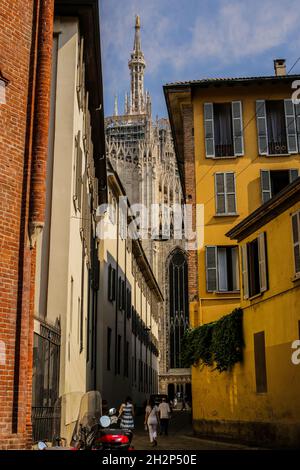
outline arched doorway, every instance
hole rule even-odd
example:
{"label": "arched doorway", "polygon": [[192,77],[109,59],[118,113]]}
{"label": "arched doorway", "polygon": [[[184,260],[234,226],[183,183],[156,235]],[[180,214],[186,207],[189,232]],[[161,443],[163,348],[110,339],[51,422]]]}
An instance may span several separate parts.
{"label": "arched doorway", "polygon": [[171,369],[182,367],[181,354],[181,341],[185,331],[188,327],[189,323],[188,294],[188,269],[186,256],[182,250],[176,249],[172,254],[169,260],[169,328],[170,348],[169,365]]}

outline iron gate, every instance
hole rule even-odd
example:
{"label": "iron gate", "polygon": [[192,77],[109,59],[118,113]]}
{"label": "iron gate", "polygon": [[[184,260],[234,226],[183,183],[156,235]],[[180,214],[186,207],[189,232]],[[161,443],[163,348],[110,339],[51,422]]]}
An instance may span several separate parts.
{"label": "iron gate", "polygon": [[59,324],[55,327],[44,323],[40,323],[40,334],[34,333],[33,368],[33,386],[32,409],[33,441],[44,440],[52,440],[54,427],[55,427],[56,421],[60,419],[60,408],[56,404],[59,393],[59,379],[60,357],[60,340],[61,336]]}

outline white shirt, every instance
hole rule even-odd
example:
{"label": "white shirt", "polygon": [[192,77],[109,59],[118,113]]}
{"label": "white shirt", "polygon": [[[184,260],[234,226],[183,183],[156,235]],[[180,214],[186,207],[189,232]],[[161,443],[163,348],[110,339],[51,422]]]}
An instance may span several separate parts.
{"label": "white shirt", "polygon": [[148,414],[148,418],[147,423],[150,424],[157,424],[157,418],[156,414],[158,411],[157,405],[156,407],[155,405],[152,409],[151,406],[147,406],[146,410]]}
{"label": "white shirt", "polygon": [[170,408],[168,403],[167,402],[163,402],[159,404],[160,419],[169,419]]}

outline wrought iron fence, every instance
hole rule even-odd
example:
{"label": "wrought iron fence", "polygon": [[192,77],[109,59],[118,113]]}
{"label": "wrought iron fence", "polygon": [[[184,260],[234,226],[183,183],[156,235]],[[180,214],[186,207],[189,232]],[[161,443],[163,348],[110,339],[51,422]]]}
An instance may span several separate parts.
{"label": "wrought iron fence", "polygon": [[33,381],[32,414],[33,438],[34,441],[43,440],[52,440],[54,430],[58,423],[57,422],[60,418],[60,407],[56,405],[59,392],[59,373],[60,351],[60,331],[59,324],[56,328],[43,322],[40,325],[40,334],[34,333]]}

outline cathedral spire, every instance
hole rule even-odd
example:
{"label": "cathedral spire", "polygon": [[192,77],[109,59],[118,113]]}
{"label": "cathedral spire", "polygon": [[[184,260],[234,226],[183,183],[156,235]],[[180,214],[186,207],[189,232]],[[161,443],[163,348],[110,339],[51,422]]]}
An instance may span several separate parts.
{"label": "cathedral spire", "polygon": [[134,47],[133,49],[136,54],[138,54],[140,51],[141,53],[141,48],[140,29],[140,18],[137,14],[136,18],[135,29]]}
{"label": "cathedral spire", "polygon": [[118,98],[117,94],[115,94],[114,99],[114,116],[118,116]]}
{"label": "cathedral spire", "polygon": [[131,114],[141,114],[146,112],[146,107],[144,91],[144,71],[146,64],[144,59],[144,55],[141,49],[140,29],[141,25],[140,22],[140,18],[137,14],[135,21],[135,30],[134,45],[128,65],[130,70],[131,79],[130,100],[129,108]]}

